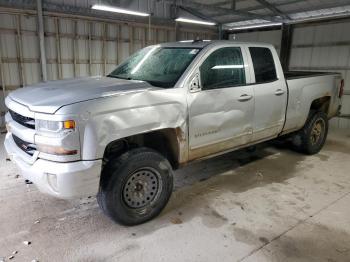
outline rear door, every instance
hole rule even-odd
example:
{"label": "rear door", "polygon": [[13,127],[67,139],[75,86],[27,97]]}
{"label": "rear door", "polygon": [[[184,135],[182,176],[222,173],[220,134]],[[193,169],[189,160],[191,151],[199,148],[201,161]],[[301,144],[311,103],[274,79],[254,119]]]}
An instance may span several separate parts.
{"label": "rear door", "polygon": [[276,63],[273,61],[279,61],[278,55],[273,48],[257,46],[250,46],[247,51],[250,55],[251,63],[253,67],[251,78],[255,101],[255,107],[253,121],[253,141],[258,141],[277,136],[282,130],[284,123],[288,96],[287,91],[287,86],[285,82],[282,69],[280,63]]}
{"label": "rear door", "polygon": [[246,53],[238,46],[229,46],[214,49],[201,60],[199,69],[201,90],[194,92],[190,91],[188,96],[189,116],[189,155],[190,159],[194,159],[230,149],[250,142],[252,134],[252,121],[254,109],[253,87],[245,84],[250,80],[250,74],[246,63],[247,59]]}

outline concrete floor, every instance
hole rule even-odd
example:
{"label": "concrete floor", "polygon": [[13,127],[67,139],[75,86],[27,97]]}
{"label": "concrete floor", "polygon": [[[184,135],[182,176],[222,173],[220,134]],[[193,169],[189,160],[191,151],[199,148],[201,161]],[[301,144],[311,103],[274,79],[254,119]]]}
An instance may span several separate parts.
{"label": "concrete floor", "polygon": [[[350,261],[350,130],[342,132],[331,133],[323,150],[316,156],[304,156],[284,148],[263,145],[254,154],[249,154],[245,151],[236,152],[189,166],[176,172],[176,189],[165,211],[153,221],[136,227],[126,227],[115,224],[101,213],[94,198],[69,201],[60,200],[40,194],[33,185],[26,186],[13,164],[5,161],[5,154],[1,148],[0,205],[0,257],[9,257],[14,251],[18,251],[12,261],[89,261],[244,261]],[[23,241],[32,241],[28,247]]]}

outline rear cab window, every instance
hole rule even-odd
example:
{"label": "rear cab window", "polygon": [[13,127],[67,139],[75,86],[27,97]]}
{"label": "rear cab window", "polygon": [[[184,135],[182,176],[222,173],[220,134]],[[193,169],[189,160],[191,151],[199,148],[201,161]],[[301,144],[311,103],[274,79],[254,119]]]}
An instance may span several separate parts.
{"label": "rear cab window", "polygon": [[277,80],[277,76],[276,69],[272,53],[270,49],[269,48],[261,47],[249,47],[249,51],[252,59],[255,76],[255,83],[259,84],[264,83],[272,82]]}

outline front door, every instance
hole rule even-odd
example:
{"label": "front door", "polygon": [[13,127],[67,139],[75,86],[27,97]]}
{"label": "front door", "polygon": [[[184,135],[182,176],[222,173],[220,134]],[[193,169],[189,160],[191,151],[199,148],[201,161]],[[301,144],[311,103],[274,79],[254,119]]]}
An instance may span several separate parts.
{"label": "front door", "polygon": [[189,159],[191,160],[224,151],[250,142],[252,135],[252,121],[254,109],[254,99],[252,86],[246,84],[249,73],[246,63],[246,56],[240,47],[235,46],[217,48],[203,58],[203,62],[199,69],[201,90],[197,92],[190,92],[188,97],[189,113]]}

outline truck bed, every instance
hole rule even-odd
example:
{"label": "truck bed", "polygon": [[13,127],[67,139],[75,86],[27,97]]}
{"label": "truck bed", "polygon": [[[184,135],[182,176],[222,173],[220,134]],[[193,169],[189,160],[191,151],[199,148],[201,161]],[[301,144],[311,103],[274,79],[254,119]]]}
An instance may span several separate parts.
{"label": "truck bed", "polygon": [[306,71],[284,71],[284,75],[286,80],[295,79],[305,78],[312,77],[322,76],[327,75],[331,75],[338,74],[340,73],[332,72],[324,72]]}
{"label": "truck bed", "polygon": [[303,127],[307,119],[310,109],[312,101],[322,97],[329,97],[330,101],[329,109],[327,113],[329,118],[330,118],[336,115],[338,111],[340,103],[340,99],[338,96],[339,92],[338,87],[340,86],[341,78],[341,74],[332,72],[321,72],[299,71],[288,71],[284,73],[288,88],[288,101],[284,132],[298,130]]}

